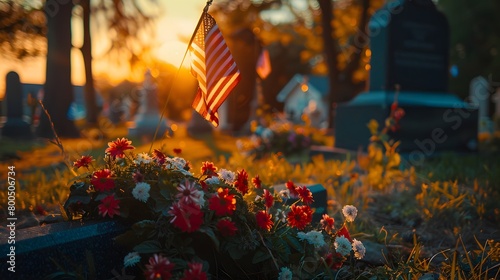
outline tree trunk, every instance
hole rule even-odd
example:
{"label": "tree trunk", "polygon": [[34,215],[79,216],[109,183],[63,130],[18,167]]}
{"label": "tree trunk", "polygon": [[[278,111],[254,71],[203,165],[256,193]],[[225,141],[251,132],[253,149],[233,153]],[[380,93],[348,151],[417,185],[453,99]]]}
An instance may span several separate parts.
{"label": "tree trunk", "polygon": [[328,68],[329,87],[328,104],[328,116],[329,128],[333,128],[334,118],[334,104],[338,102],[338,101],[335,95],[335,84],[338,75],[337,64],[338,48],[335,47],[333,37],[333,29],[332,25],[333,17],[333,4],[331,0],[318,0],[322,14],[321,20],[323,33],[322,34],[324,51]]}
{"label": "tree trunk", "polygon": [[92,63],[92,48],[91,44],[90,23],[90,0],[84,0],[80,3],[83,9],[83,43],[81,49],[80,48],[83,58],[85,70],[85,74],[86,82],[84,86],[84,95],[86,111],[86,119],[87,125],[92,126],[97,126],[98,122],[98,110],[96,100],[96,95],[94,85]]}
{"label": "tree trunk", "polygon": [[[347,65],[342,74],[343,79],[338,82],[346,85],[344,87],[360,88],[360,84],[354,84],[353,79],[354,73],[360,66],[361,57],[363,56],[363,50],[368,46],[369,42],[369,36],[367,27],[369,16],[370,0],[362,0],[362,11],[359,22],[358,31],[353,40],[352,44],[355,48],[354,52],[349,59]],[[345,92],[344,90],[338,98],[338,102],[345,102],[351,100],[357,92],[349,91]]]}
{"label": "tree trunk", "polygon": [[[45,10],[54,12],[47,16],[47,52],[46,79],[44,87],[44,92],[43,103],[49,114],[53,123],[56,133],[61,137],[79,137],[79,132],[75,125],[68,117],[68,113],[70,106],[74,99],[73,94],[73,87],[71,81],[71,20],[73,4],[72,1],[65,1],[68,3],[58,4],[56,8],[53,2],[47,1]],[[38,136],[53,139],[55,136],[52,130],[52,125],[46,114],[42,114],[39,127],[37,129]]]}

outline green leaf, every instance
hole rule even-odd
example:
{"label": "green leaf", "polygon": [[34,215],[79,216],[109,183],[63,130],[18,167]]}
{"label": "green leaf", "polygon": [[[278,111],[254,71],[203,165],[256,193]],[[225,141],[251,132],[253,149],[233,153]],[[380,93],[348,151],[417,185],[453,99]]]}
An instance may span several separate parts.
{"label": "green leaf", "polygon": [[284,236],[286,241],[292,248],[301,253],[305,252],[303,246],[298,239],[291,235],[286,235]]}
{"label": "green leaf", "polygon": [[204,233],[210,237],[210,238],[213,242],[216,250],[219,251],[220,242],[219,241],[212,228],[206,227],[201,227],[199,230],[199,231]]}
{"label": "green leaf", "polygon": [[227,248],[227,251],[232,259],[238,260],[242,258],[247,252],[239,247],[236,243],[230,243]]}
{"label": "green leaf", "polygon": [[138,245],[133,248],[133,250],[139,253],[156,253],[162,251],[162,250],[161,246],[159,242],[155,240],[147,240]]}
{"label": "green leaf", "polygon": [[269,253],[269,252],[261,250],[257,250],[259,251],[256,251],[254,256],[252,260],[252,263],[255,264],[265,261],[271,257]]}

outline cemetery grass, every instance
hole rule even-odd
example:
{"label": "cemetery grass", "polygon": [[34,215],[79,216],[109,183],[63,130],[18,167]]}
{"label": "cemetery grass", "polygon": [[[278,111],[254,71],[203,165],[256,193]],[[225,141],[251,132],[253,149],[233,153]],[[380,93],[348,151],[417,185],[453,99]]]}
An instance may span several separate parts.
{"label": "cemetery grass", "polygon": [[[196,173],[204,160],[212,160],[219,168],[238,169],[244,168],[251,176],[258,175],[268,184],[279,184],[290,180],[304,184],[311,183],[322,183],[329,194],[328,209],[332,215],[338,215],[341,205],[352,204],[359,208],[359,217],[353,225],[353,237],[366,242],[369,249],[366,260],[344,267],[338,279],[365,279],[376,275],[380,279],[416,279],[427,276],[442,279],[494,279],[499,277],[500,244],[500,207],[497,203],[500,199],[500,165],[496,159],[499,153],[492,154],[488,152],[465,156],[450,154],[439,155],[414,168],[404,170],[391,168],[382,163],[368,165],[360,164],[360,159],[326,161],[320,156],[312,157],[309,162],[297,165],[288,163],[281,155],[275,155],[258,161],[238,154],[235,144],[236,138],[218,132],[194,138],[187,135],[184,126],[180,126],[173,136],[160,138],[152,146],[174,156],[173,149],[181,149],[180,155],[190,161]],[[60,215],[60,205],[64,203],[74,176],[66,162],[70,163],[84,154],[93,155],[98,162],[108,142],[126,134],[126,127],[115,127],[105,132],[86,131],[81,139],[61,139],[65,152],[64,155],[56,145],[47,142],[17,143],[2,139],[1,155],[16,152],[13,157],[3,158],[0,167],[6,171],[8,166],[15,165],[19,183],[16,203],[23,213],[34,215],[41,222],[47,215]],[[134,152],[147,152],[151,147],[150,143],[139,144],[141,139],[132,139],[137,148]],[[6,194],[2,192],[0,198],[2,209],[0,216],[5,217]],[[377,255],[378,261],[369,256]],[[380,248],[372,244],[380,244]]]}

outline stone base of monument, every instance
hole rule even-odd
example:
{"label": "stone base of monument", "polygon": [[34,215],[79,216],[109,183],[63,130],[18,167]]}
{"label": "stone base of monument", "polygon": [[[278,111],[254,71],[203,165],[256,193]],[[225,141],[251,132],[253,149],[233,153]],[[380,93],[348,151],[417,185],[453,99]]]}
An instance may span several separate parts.
{"label": "stone base of monument", "polygon": [[166,120],[162,120],[158,128],[160,120],[158,116],[152,116],[148,117],[146,116],[142,116],[138,118],[133,122],[128,123],[128,136],[134,138],[139,138],[146,141],[151,141],[153,138],[158,127],[157,137],[156,135],[156,140],[161,139],[167,132],[169,136],[173,136],[173,132],[168,125]]}
{"label": "stone base of monument", "polygon": [[2,137],[7,137],[13,139],[26,140],[30,140],[35,138],[32,130],[30,124],[22,119],[18,118],[9,118],[4,124],[0,124],[1,128],[1,133]]}
{"label": "stone base of monument", "polygon": [[[62,268],[68,273],[76,273],[81,269],[83,274],[89,276],[90,271],[94,269],[96,274],[94,279],[109,279],[113,277],[113,270],[120,271],[123,266],[123,257],[129,252],[123,252],[113,243],[113,238],[125,231],[125,227],[115,221],[107,221],[105,222],[64,222],[22,229],[15,231],[15,243],[9,244],[7,238],[2,238],[0,245],[1,254],[0,259],[0,267],[2,274],[8,277],[2,279],[41,279],[54,273],[63,273]],[[94,260],[91,268],[88,263],[87,254]],[[58,275],[62,278],[49,278],[52,279],[78,279],[74,274],[73,278],[69,278]],[[10,265],[15,265],[15,273],[8,271]]]}
{"label": "stone base of monument", "polygon": [[[401,141],[398,152],[407,153],[419,158],[431,156],[438,151],[449,151],[468,152],[477,150],[478,111],[467,103],[450,93],[421,92],[400,92],[397,97],[399,106],[405,110],[405,116],[400,120],[400,130],[389,134],[393,139]],[[367,125],[372,118],[379,122],[380,128],[384,126],[385,119],[390,115],[390,108],[396,93],[387,91],[374,91],[362,93],[346,104],[340,104],[337,108],[335,119],[335,147],[355,151],[361,149],[366,151],[371,135]]]}
{"label": "stone base of monument", "polygon": [[[312,193],[314,201],[311,205],[311,207],[314,211],[313,216],[313,223],[318,223],[322,219],[322,215],[327,213],[327,192],[323,185],[319,184],[295,184],[298,186],[307,186]],[[281,184],[277,185],[272,186],[276,192],[280,192],[282,190],[286,189],[285,184]],[[293,204],[297,199],[288,199],[286,203],[289,205]]]}
{"label": "stone base of monument", "polygon": [[352,159],[357,157],[357,151],[348,150],[334,147],[326,146],[311,146],[310,150],[309,151],[309,157],[312,157],[320,155],[323,156],[324,160],[337,160],[344,161]]}
{"label": "stone base of monument", "polygon": [[193,110],[191,116],[191,118],[187,124],[187,132],[189,136],[195,136],[204,134],[208,134],[212,133],[214,127],[199,114]]}

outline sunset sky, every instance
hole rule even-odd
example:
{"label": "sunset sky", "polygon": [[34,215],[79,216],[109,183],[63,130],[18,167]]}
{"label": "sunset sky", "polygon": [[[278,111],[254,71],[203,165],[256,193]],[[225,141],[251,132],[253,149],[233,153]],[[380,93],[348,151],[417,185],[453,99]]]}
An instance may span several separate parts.
{"label": "sunset sky", "polygon": [[[167,0],[165,1],[158,1],[162,7],[164,13],[157,23],[156,35],[159,46],[155,52],[155,56],[178,67],[188,44],[179,41],[179,34],[182,37],[189,37],[193,32],[199,18],[205,5],[206,1],[202,0]],[[45,58],[36,58],[28,59],[22,62],[11,61],[5,58],[0,58],[2,60],[0,64],[0,98],[3,97],[5,90],[5,76],[10,71],[14,71],[19,72],[22,83],[44,83],[45,77]],[[72,79],[74,84],[79,85],[84,84],[83,63],[80,52],[74,48],[72,55]],[[94,71],[97,76],[100,73],[114,73],[117,78],[125,78],[129,70],[113,68],[110,72],[110,66],[106,64],[94,61]],[[73,42],[76,46],[81,35],[77,27],[73,27]],[[99,40],[93,39],[94,50],[98,50]]]}

